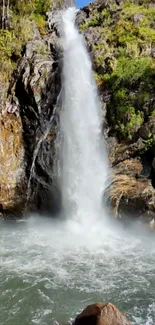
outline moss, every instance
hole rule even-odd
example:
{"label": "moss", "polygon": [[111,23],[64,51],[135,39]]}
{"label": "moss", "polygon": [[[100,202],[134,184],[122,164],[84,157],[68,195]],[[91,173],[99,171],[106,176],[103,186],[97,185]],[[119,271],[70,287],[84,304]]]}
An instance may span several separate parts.
{"label": "moss", "polygon": [[39,14],[32,14],[31,17],[32,21],[34,21],[35,22],[38,29],[41,35],[46,35],[48,32],[48,26],[46,20],[44,16]]}

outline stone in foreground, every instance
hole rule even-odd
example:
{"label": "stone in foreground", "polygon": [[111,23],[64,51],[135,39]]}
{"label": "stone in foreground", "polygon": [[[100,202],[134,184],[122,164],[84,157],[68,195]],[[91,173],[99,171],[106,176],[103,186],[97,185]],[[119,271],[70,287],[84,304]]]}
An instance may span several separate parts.
{"label": "stone in foreground", "polygon": [[119,311],[113,304],[109,303],[95,303],[97,304],[90,305],[83,310],[76,318],[74,324],[75,325],[131,325],[131,324],[124,314]]}

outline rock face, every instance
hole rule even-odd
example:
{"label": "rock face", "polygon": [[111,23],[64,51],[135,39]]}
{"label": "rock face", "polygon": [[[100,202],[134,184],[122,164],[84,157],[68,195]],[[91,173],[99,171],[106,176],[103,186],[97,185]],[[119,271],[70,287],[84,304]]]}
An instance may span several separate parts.
{"label": "rock face", "polygon": [[9,211],[12,218],[15,213],[16,217],[21,212],[25,199],[25,184],[24,180],[25,176],[25,167],[24,169],[25,161],[25,156],[23,142],[23,134],[22,123],[21,118],[17,115],[11,113],[7,113],[1,116],[0,125],[0,139],[1,137],[0,146],[0,200],[1,205],[0,210],[1,216]]}
{"label": "rock face", "polygon": [[[78,14],[77,19],[77,23],[85,36],[92,59],[95,76],[99,89],[104,109],[103,118],[104,129],[109,157],[109,161],[111,165],[112,183],[105,194],[107,200],[114,213],[115,216],[123,218],[129,215],[152,222],[155,215],[155,193],[154,189],[155,183],[154,161],[155,153],[154,118],[154,107],[155,102],[154,91],[154,77],[155,73],[154,56],[154,46],[151,42],[151,34],[155,25],[155,10],[153,1],[133,1],[129,2],[125,0],[121,1],[102,1],[98,0],[83,8]],[[149,29],[150,37],[146,36]]]}
{"label": "rock face", "polygon": [[61,1],[54,0],[52,5],[52,9],[66,8],[70,7],[75,6],[75,1],[73,0],[61,0],[63,1],[59,0]]}
{"label": "rock face", "polygon": [[38,29],[36,29],[34,38],[26,44],[22,59],[18,67],[18,70],[5,94],[3,102],[1,103],[0,120],[0,173],[1,177],[0,182],[0,209],[1,217],[9,218],[15,216],[22,216],[23,211],[56,212],[58,205],[58,192],[54,184],[53,169],[54,147],[54,141],[56,134],[56,114],[55,107],[61,86],[61,78],[60,67],[58,63],[60,55],[57,50],[57,38],[53,29],[48,35],[41,36]]}
{"label": "rock face", "polygon": [[[31,13],[28,5],[22,10],[28,25],[32,25],[30,35],[26,35],[25,28],[22,24],[22,18],[18,12],[20,22],[18,28],[23,29],[20,37],[29,40],[24,46],[17,66],[9,81],[4,80],[0,80],[1,86],[0,117],[0,218],[8,218],[21,217],[24,212],[36,212],[53,214],[58,213],[61,205],[61,195],[55,181],[54,168],[55,147],[54,142],[57,131],[59,104],[57,100],[61,87],[61,60],[62,56],[61,49],[57,35],[57,29],[54,23],[50,22],[50,31],[45,22],[45,9],[51,2],[47,0],[44,5],[38,1],[39,7],[35,8],[43,16],[32,22],[27,15]],[[53,16],[60,9],[75,5],[75,0],[66,0],[62,1],[51,1],[52,4],[51,9]],[[18,59],[11,43],[12,57],[12,62],[8,61],[12,65],[11,69],[13,69],[14,60]],[[10,39],[12,34],[8,31]],[[14,6],[12,10],[16,10]]]}
{"label": "rock face", "polygon": [[88,306],[84,309],[82,313],[77,316],[75,320],[74,325],[100,325],[131,325],[127,318],[126,319],[125,315],[120,312],[113,304],[109,303],[99,303]]}
{"label": "rock face", "polygon": [[19,103],[24,133],[24,140],[25,152],[27,160],[27,173],[29,182],[27,190],[28,208],[31,206],[45,212],[50,211],[52,206],[56,203],[56,189],[54,192],[53,177],[54,140],[56,135],[56,111],[54,115],[54,110],[61,86],[60,69],[56,62],[57,53],[56,48],[51,48],[55,43],[55,34],[53,33],[44,39],[40,39],[29,42],[26,47],[25,55],[19,68],[19,77],[15,86],[15,95]]}

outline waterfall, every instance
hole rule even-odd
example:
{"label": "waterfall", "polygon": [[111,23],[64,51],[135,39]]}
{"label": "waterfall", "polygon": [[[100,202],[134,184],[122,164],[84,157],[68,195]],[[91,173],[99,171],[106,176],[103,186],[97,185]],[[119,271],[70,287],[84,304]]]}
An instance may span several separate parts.
{"label": "waterfall", "polygon": [[63,31],[63,41],[62,39],[64,53],[63,60],[62,82],[63,86],[62,93],[62,108],[60,114],[60,132],[63,140],[62,142],[61,155],[62,161],[60,173],[60,184],[62,191],[62,199],[64,211],[67,218],[72,218],[79,221],[87,220],[92,221],[100,215],[101,211],[101,206],[102,194],[105,188],[108,171],[107,155],[101,129],[102,120],[100,103],[96,84],[93,75],[92,64],[86,46],[84,38],[79,32],[75,25],[76,9],[73,7],[63,11],[62,17]]}

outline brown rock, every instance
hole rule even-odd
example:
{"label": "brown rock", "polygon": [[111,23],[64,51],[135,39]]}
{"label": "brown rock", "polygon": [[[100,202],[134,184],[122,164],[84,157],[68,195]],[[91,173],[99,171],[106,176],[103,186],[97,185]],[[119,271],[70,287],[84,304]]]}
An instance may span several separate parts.
{"label": "brown rock", "polygon": [[77,316],[75,320],[74,325],[131,325],[131,324],[123,313],[120,312],[113,304],[109,303],[95,303],[97,304],[90,305],[84,309],[82,313]]}
{"label": "brown rock", "polygon": [[22,210],[25,195],[24,180],[25,173],[24,164],[24,156],[25,154],[24,149],[22,127],[22,123],[20,117],[13,114],[7,114],[3,115],[0,115],[0,203],[3,210],[8,210],[17,212]]}
{"label": "brown rock", "polygon": [[142,163],[141,163],[139,159],[135,158],[136,159],[127,159],[122,162],[121,162],[114,167],[113,169],[116,175],[117,174],[121,174],[125,175],[132,176],[136,177],[140,175],[143,169]]}
{"label": "brown rock", "polygon": [[[135,217],[137,218],[142,216],[146,211],[150,211],[155,212],[155,190],[152,186],[151,181],[145,178],[143,179],[137,179],[133,177],[126,175],[121,174],[119,175],[115,175],[112,182],[110,187],[106,190],[106,196],[109,200],[112,207],[112,210],[115,216],[126,217],[130,216],[131,217]],[[148,220],[149,223],[149,217]]]}

